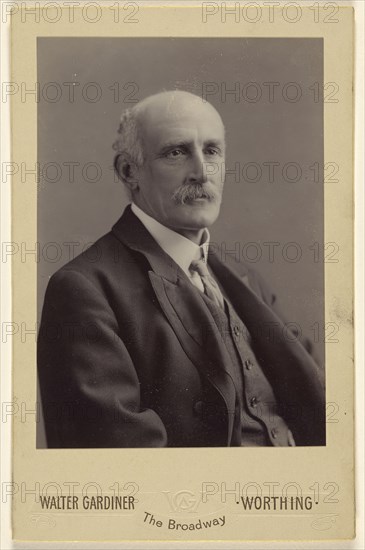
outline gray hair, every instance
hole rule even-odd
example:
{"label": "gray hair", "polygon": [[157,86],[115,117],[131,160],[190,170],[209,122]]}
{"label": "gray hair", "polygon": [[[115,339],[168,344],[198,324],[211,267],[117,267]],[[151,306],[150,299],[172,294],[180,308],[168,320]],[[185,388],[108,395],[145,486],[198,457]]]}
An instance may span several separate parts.
{"label": "gray hair", "polygon": [[137,104],[131,108],[127,109],[122,113],[118,130],[118,136],[113,145],[113,148],[116,152],[114,159],[114,167],[119,177],[124,181],[123,176],[119,171],[117,166],[119,157],[122,153],[129,157],[132,162],[139,166],[143,165],[144,159],[143,145],[138,126],[138,115],[140,110]]}

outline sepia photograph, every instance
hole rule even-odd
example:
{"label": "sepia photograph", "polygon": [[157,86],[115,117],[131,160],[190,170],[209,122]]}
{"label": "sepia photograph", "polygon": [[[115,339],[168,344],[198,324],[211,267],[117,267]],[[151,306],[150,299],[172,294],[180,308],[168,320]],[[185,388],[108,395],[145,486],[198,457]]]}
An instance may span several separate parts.
{"label": "sepia photograph", "polygon": [[[37,358],[41,419],[37,427],[37,448],[224,447],[285,447],[325,445],[324,265],[323,260],[324,228],[323,39],[314,38],[41,38],[37,38],[38,106],[38,325]],[[337,261],[335,244],[325,252]],[[333,162],[325,177],[335,177],[336,169]]]}
{"label": "sepia photograph", "polygon": [[3,167],[4,189],[11,186],[11,232],[2,245],[3,266],[11,273],[11,300],[2,330],[10,386],[2,401],[2,426],[12,440],[11,473],[5,476],[2,497],[10,512],[9,529],[12,539],[33,548],[51,544],[156,548],[173,542],[176,548],[251,546],[290,548],[295,544],[352,548],[354,537],[359,537],[359,487],[363,470],[358,461],[360,432],[354,405],[360,394],[362,361],[355,360],[354,217],[360,206],[353,185],[362,186],[356,171],[354,136],[362,119],[353,93],[362,81],[353,29],[359,29],[358,10],[328,2],[305,5],[299,2],[190,2],[183,4],[155,2],[81,2],[22,4],[2,9],[11,31],[11,64],[2,88],[11,131],[11,158]]}

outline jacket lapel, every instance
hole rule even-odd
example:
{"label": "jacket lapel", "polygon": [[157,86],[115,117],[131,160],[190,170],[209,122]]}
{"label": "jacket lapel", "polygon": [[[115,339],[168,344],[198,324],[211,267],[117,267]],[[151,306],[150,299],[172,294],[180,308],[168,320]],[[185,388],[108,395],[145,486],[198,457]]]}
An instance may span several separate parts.
{"label": "jacket lapel", "polygon": [[199,291],[188,279],[184,272],[180,268],[159,246],[136,216],[132,212],[129,206],[113,228],[113,232],[126,246],[144,255],[151,267],[148,273],[154,292],[159,303],[186,354],[198,369],[201,374],[208,379],[222,397],[226,405],[228,416],[228,431],[227,444],[229,444],[232,436],[236,396],[234,383],[227,367],[230,363],[229,357],[216,324]]}

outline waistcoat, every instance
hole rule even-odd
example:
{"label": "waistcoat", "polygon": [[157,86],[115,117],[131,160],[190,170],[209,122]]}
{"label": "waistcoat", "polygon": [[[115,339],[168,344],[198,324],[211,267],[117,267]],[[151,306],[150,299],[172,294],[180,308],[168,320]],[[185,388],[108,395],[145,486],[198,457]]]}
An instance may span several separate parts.
{"label": "waistcoat", "polygon": [[251,337],[244,323],[238,316],[229,301],[225,297],[225,312],[203,293],[204,301],[211,313],[222,337],[222,341],[226,347],[231,359],[230,372],[236,388],[236,401],[238,412],[236,416],[234,434],[232,442],[232,446],[295,446],[293,437],[285,421],[278,413],[278,405],[272,387],[263,372],[251,346]]}

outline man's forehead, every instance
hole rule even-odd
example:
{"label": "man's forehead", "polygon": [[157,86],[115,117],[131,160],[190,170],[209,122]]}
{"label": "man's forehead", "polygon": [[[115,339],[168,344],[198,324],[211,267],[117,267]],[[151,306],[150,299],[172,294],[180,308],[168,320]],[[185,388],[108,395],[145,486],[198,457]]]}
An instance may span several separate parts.
{"label": "man's forehead", "polygon": [[214,144],[224,149],[225,144],[224,127],[213,124],[209,125],[199,123],[195,124],[182,124],[181,121],[175,121],[171,120],[168,124],[164,123],[158,123],[155,125],[147,127],[143,134],[144,145],[155,150],[160,150],[167,147],[180,145],[191,146],[197,145],[198,147],[210,144]]}
{"label": "man's forehead", "polygon": [[147,138],[151,137],[159,142],[169,140],[194,141],[198,139],[206,141],[209,140],[224,140],[224,129],[223,124],[218,114],[213,112],[200,116],[191,112],[180,111],[177,113],[164,113],[160,115],[156,112],[145,117],[140,121],[142,133]]}
{"label": "man's forehead", "polygon": [[152,132],[159,142],[171,142],[172,144],[180,142],[193,142],[197,140],[207,142],[209,141],[224,142],[224,133],[222,128],[217,126],[215,127],[211,125],[207,126],[198,124],[194,125],[188,124],[181,121],[172,121],[168,124],[157,124],[152,128],[150,128],[150,134]]}

